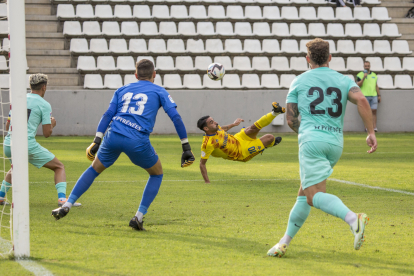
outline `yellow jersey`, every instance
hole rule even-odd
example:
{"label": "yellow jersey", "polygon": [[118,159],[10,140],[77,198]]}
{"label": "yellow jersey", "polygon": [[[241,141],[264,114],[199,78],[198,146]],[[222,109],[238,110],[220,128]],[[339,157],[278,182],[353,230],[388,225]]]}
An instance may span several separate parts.
{"label": "yellow jersey", "polygon": [[208,135],[206,134],[203,138],[201,149],[201,159],[208,159],[211,154],[214,157],[220,157],[224,159],[235,160],[239,160],[242,156],[242,151],[240,142],[232,135],[226,132],[219,126],[219,130],[213,135]]}

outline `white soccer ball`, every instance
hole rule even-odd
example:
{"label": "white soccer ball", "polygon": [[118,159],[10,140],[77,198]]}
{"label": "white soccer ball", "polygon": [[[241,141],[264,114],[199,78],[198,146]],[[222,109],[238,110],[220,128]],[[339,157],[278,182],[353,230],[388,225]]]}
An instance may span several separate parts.
{"label": "white soccer ball", "polygon": [[209,78],[215,81],[221,80],[224,76],[225,74],[225,70],[223,65],[219,63],[213,63],[209,65],[207,70],[207,74]]}

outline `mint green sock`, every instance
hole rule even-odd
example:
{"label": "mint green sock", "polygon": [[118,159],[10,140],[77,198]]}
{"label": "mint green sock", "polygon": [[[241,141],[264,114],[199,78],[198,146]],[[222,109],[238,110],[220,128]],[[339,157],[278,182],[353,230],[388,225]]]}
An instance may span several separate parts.
{"label": "mint green sock", "polygon": [[298,195],[297,200],[290,213],[287,229],[285,235],[289,235],[292,239],[297,233],[306,220],[310,212],[311,208],[311,206],[307,203],[307,199],[306,196],[299,196]]}
{"label": "mint green sock", "polygon": [[312,201],[315,208],[319,209],[327,213],[342,219],[343,220],[345,220],[345,216],[350,210],[337,196],[330,194],[321,192],[317,192],[314,196]]}
{"label": "mint green sock", "polygon": [[55,185],[56,190],[57,190],[59,200],[61,198],[66,198],[66,191],[67,183],[65,182],[60,182]]}
{"label": "mint green sock", "polygon": [[3,197],[4,198],[6,194],[11,187],[12,186],[11,183],[6,182],[8,181],[3,180],[2,183],[0,191],[0,197]]}

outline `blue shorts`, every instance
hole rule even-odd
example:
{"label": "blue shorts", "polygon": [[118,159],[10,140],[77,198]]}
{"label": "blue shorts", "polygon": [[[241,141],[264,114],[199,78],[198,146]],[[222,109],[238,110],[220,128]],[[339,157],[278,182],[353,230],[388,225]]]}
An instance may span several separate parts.
{"label": "blue shorts", "polygon": [[[55,158],[55,155],[39,144],[40,143],[34,142],[36,143],[31,143],[29,144],[28,153],[28,162],[38,168],[42,167],[47,163],[51,161]],[[12,163],[11,154],[11,148],[8,144],[3,146],[5,156],[8,158],[11,163]]]}
{"label": "blue shorts", "polygon": [[342,147],[324,142],[306,142],[301,144],[299,148],[299,155],[300,175],[302,188],[303,190],[309,187],[317,184],[328,178],[333,172],[333,168],[340,158],[342,153]]}
{"label": "blue shorts", "polygon": [[140,167],[146,169],[150,168],[155,165],[158,160],[158,156],[155,151],[151,144],[148,136],[142,136],[142,139],[139,140],[130,138],[113,131],[108,130],[104,137],[103,141],[97,153],[97,157],[106,168],[110,167],[118,158],[122,152],[126,154],[129,158],[131,162]]}
{"label": "blue shorts", "polygon": [[366,100],[367,99],[372,110],[377,110],[378,104],[378,97],[376,96],[366,96]]}

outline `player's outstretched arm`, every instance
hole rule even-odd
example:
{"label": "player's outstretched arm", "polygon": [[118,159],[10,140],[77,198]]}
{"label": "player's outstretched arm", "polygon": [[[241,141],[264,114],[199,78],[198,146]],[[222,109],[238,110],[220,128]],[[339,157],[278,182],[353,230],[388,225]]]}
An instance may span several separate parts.
{"label": "player's outstretched arm", "polygon": [[174,124],[175,127],[178,135],[181,140],[182,146],[183,151],[181,159],[181,167],[187,167],[191,165],[192,165],[195,160],[195,158],[191,150],[191,147],[188,141],[186,129],[181,117],[174,106],[166,111],[168,115]]}
{"label": "player's outstretched arm", "polygon": [[237,118],[234,122],[235,123],[227,125],[220,127],[225,131],[227,131],[234,127],[239,125],[242,121],[243,122],[245,121],[241,118]]}
{"label": "player's outstretched arm", "polygon": [[206,166],[206,164],[208,159],[200,159],[200,171],[206,184],[209,184],[210,182],[209,178],[208,177]]}
{"label": "player's outstretched arm", "polygon": [[350,90],[348,94],[348,100],[353,103],[357,105],[357,107],[359,114],[362,119],[367,130],[368,134],[367,139],[366,137],[367,145],[372,148],[367,153],[373,153],[377,148],[377,142],[373,126],[372,115],[371,109],[368,102],[365,97],[362,93],[359,87],[354,86]]}
{"label": "player's outstretched arm", "polygon": [[287,108],[286,115],[287,121],[290,128],[297,133],[298,133],[299,127],[300,126],[299,115],[298,104],[296,103],[287,103],[287,105],[286,110]]}

